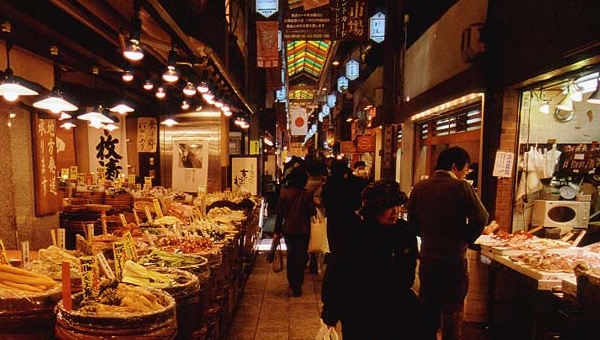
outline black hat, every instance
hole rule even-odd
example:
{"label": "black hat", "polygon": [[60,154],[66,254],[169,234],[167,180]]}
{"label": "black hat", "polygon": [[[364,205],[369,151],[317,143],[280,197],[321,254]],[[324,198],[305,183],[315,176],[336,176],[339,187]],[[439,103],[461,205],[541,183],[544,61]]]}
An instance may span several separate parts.
{"label": "black hat", "polygon": [[364,188],[361,195],[362,201],[362,208],[374,211],[382,211],[391,207],[405,204],[407,200],[407,196],[402,190],[401,192],[399,183],[394,180],[388,179],[382,179],[371,182]]}

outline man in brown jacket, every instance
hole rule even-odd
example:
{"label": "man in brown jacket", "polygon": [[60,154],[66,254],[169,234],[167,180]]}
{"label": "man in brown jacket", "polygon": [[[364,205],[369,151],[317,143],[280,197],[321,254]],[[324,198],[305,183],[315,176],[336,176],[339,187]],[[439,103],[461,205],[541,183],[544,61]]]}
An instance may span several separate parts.
{"label": "man in brown jacket", "polygon": [[418,182],[411,191],[408,206],[408,220],[411,227],[421,239],[419,273],[420,284],[419,297],[422,312],[423,332],[421,340],[437,340],[436,333],[442,324],[442,340],[460,340],[462,335],[461,326],[463,319],[464,300],[468,290],[467,247],[475,241],[482,232],[490,216],[472,187],[465,179],[471,159],[467,151],[462,148],[455,146],[446,149],[439,155],[434,173],[430,178]]}

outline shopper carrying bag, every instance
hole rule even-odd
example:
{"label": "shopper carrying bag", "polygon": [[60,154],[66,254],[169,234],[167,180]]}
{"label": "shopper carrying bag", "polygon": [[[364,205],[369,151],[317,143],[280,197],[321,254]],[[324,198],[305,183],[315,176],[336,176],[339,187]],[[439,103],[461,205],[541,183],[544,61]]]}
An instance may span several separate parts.
{"label": "shopper carrying bag", "polygon": [[327,237],[327,219],[319,209],[317,209],[317,214],[311,218],[311,226],[310,237],[309,241],[308,252],[313,253],[325,253],[329,252],[329,245]]}
{"label": "shopper carrying bag", "polygon": [[273,249],[273,260],[271,264],[271,269],[275,272],[277,273],[282,271],[283,269],[283,250],[282,252],[280,241],[279,243],[279,239],[276,246],[274,251]]}

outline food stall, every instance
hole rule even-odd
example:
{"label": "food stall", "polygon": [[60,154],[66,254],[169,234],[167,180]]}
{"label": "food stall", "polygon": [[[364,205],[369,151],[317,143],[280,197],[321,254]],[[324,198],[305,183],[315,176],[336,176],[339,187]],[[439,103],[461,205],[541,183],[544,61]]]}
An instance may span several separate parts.
{"label": "food stall", "polygon": [[600,334],[600,328],[595,320],[599,317],[598,308],[589,301],[598,301],[600,277],[600,243],[577,247],[586,232],[580,232],[577,238],[572,242],[535,236],[535,233],[519,232],[509,234],[501,232],[493,235],[484,235],[478,240],[482,247],[480,260],[488,265],[488,289],[487,308],[489,321],[493,333],[501,337],[517,337],[527,339],[547,339],[553,336],[574,339],[583,334]]}

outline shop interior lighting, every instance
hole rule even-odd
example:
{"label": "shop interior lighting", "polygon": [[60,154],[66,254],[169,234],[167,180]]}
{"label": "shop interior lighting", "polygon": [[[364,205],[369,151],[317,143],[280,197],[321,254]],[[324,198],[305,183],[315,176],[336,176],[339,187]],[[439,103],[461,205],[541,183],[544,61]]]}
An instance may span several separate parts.
{"label": "shop interior lighting", "polygon": [[597,84],[596,89],[595,89],[587,100],[588,103],[595,104],[600,104],[600,78],[597,79]]}
{"label": "shop interior lighting", "polygon": [[177,53],[174,46],[172,46],[171,50],[170,50],[168,55],[167,70],[163,74],[162,76],[163,80],[169,83],[173,83],[179,80],[179,76],[176,69],[177,55]]}
{"label": "shop interior lighting", "polygon": [[549,114],[550,110],[550,104],[548,100],[545,100],[542,104],[539,109],[540,112],[544,114]]}
{"label": "shop interior lighting", "polygon": [[182,103],[181,108],[184,110],[188,110],[190,106],[188,102],[185,99]]}
{"label": "shop interior lighting", "polygon": [[68,130],[72,129],[72,128],[76,127],[76,124],[75,124],[73,119],[70,119],[64,122],[64,123],[60,125],[60,129],[61,128]]}
{"label": "shop interior lighting", "polygon": [[110,124],[114,121],[108,117],[104,113],[104,109],[100,104],[88,112],[84,114],[78,116],[77,118],[81,120],[85,120],[90,122],[90,126],[95,127],[99,125],[96,123],[105,124]]}
{"label": "shop interior lighting", "polygon": [[166,93],[164,88],[163,87],[159,87],[157,90],[156,94],[155,94],[157,98],[162,99],[166,97]]}
{"label": "shop interior lighting", "polygon": [[138,0],[134,0],[134,12],[130,28],[128,41],[123,52],[124,57],[129,60],[134,61],[139,61],[145,56],[140,44],[141,30],[142,23],[139,16],[141,7],[141,2]]}
{"label": "shop interior lighting", "polygon": [[149,80],[146,80],[146,81],[143,86],[144,89],[148,91],[152,90],[154,88],[154,84]]}
{"label": "shop interior lighting", "polygon": [[73,117],[69,114],[65,112],[60,112],[59,121],[60,121],[72,118]]}
{"label": "shop interior lighting", "polygon": [[[16,79],[15,79],[13,71],[10,67],[10,51],[12,48],[12,42],[9,38],[6,41],[6,53],[7,67],[4,73],[4,79],[0,83],[0,96],[3,96],[7,101],[12,102],[16,101],[20,96],[35,95],[39,93],[23,85]],[[11,24],[8,22],[4,22],[2,25],[2,33],[6,35],[11,34]]]}
{"label": "shop interior lighting", "polygon": [[165,125],[170,127],[175,125],[179,124],[178,122],[171,117],[168,117],[160,123],[163,125]]}
{"label": "shop interior lighting", "polygon": [[55,83],[53,88],[50,94],[43,99],[40,100],[33,103],[33,106],[40,109],[44,109],[56,114],[60,113],[62,111],[74,111],[78,110],[78,107],[63,98],[63,94],[58,85],[59,79],[59,69],[57,65],[58,48],[56,46],[52,46],[50,50],[51,55],[54,57],[54,77]]}
{"label": "shop interior lighting", "polygon": [[122,75],[122,80],[126,82],[130,82],[134,79],[134,75],[133,74],[130,70],[126,70]]}
{"label": "shop interior lighting", "polygon": [[561,110],[570,112],[574,110],[573,107],[573,100],[570,94],[567,94],[557,105],[556,107]]}
{"label": "shop interior lighting", "polygon": [[572,101],[577,102],[581,102],[583,98],[583,92],[580,86],[579,87],[576,83],[572,83],[569,87],[568,92],[570,97]]}
{"label": "shop interior lighting", "polygon": [[109,109],[110,112],[116,112],[122,115],[135,111],[134,108],[133,108],[128,105],[123,100],[116,105]]}
{"label": "shop interior lighting", "polygon": [[203,81],[197,87],[198,92],[200,92],[202,94],[207,93],[209,90],[208,84],[207,83]]}
{"label": "shop interior lighting", "polygon": [[182,89],[183,94],[189,97],[190,97],[194,96],[197,92],[196,88],[193,83],[189,82],[187,82],[186,86]]}

